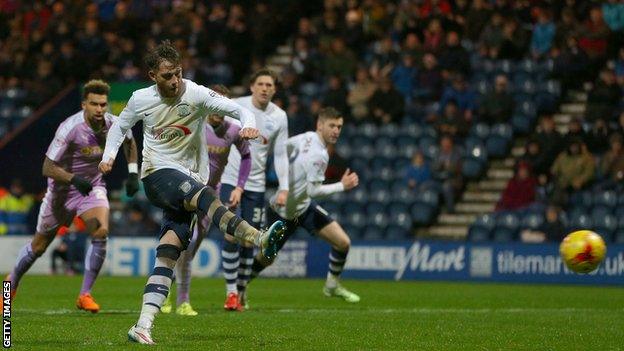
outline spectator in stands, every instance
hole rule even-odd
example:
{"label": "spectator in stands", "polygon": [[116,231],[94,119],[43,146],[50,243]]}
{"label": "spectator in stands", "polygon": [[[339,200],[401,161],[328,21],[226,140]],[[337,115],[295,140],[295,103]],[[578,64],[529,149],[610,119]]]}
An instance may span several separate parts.
{"label": "spectator in stands", "polygon": [[422,62],[422,59],[425,53],[424,49],[422,47],[421,41],[416,33],[408,33],[405,38],[403,42],[402,53],[406,55],[409,55],[413,57],[415,62],[418,63]]}
{"label": "spectator in stands", "polygon": [[553,116],[549,114],[543,114],[540,118],[537,133],[532,137],[537,140],[540,146],[541,153],[546,156],[545,163],[549,169],[559,153],[563,145],[563,138],[559,132],[555,128],[555,122]]}
{"label": "spectator in stands", "polygon": [[478,41],[481,34],[490,17],[490,12],[487,1],[483,0],[474,0],[466,16],[466,20],[464,28],[467,37],[471,42],[475,43]]}
{"label": "spectator in stands", "polygon": [[411,164],[407,167],[406,174],[406,181],[409,188],[415,190],[419,189],[420,186],[432,179],[432,174],[429,166],[425,159],[424,154],[420,151],[416,151],[412,157]]}
{"label": "spectator in stands", "polygon": [[527,49],[527,45],[528,37],[524,30],[520,26],[517,20],[511,17],[510,19],[506,20],[503,26],[503,40],[496,58],[501,59],[518,60],[525,56]]}
{"label": "spectator in stands", "polygon": [[303,37],[297,37],[294,42],[293,55],[291,63],[291,67],[298,76],[303,82],[309,82],[316,81],[320,73],[321,65],[320,57],[315,49],[310,47],[308,41]]}
{"label": "spectator in stands", "polygon": [[500,12],[496,12],[492,14],[488,23],[480,34],[479,45],[479,49],[482,55],[486,57],[497,57],[501,45],[504,39],[503,36],[503,32],[504,18]]}
{"label": "spectator in stands", "polygon": [[545,152],[542,152],[540,146],[539,142],[534,138],[530,138],[527,142],[525,146],[525,151],[522,157],[519,162],[523,162],[529,165],[533,173],[537,178],[540,185],[544,185],[548,179],[548,175],[550,171],[550,165],[548,162],[548,157]]}
{"label": "spectator in stands", "polygon": [[491,125],[498,123],[509,123],[514,109],[514,103],[513,96],[508,91],[508,81],[506,76],[501,74],[501,75],[496,76],[494,90],[486,95],[483,99],[479,107],[479,116],[483,122],[485,122]]}
{"label": "spectator in stands", "polygon": [[470,124],[460,115],[457,103],[453,100],[449,100],[444,108],[443,116],[435,117],[436,122],[435,127],[439,134],[439,135],[446,134],[454,137],[454,138],[467,136]]}
{"label": "spectator in stands", "polygon": [[609,145],[604,141],[608,140],[611,133],[607,124],[606,120],[603,118],[599,118],[594,122],[590,131],[586,134],[588,150],[592,153],[601,155],[608,150]]}
{"label": "spectator in stands", "polygon": [[624,46],[618,50],[618,54],[616,59],[614,62],[614,69],[616,77],[616,81],[617,83],[620,87],[620,89],[624,89]]}
{"label": "spectator in stands", "polygon": [[621,89],[616,83],[616,78],[612,69],[605,68],[600,71],[600,74],[593,87],[588,94],[586,114],[586,119],[593,122],[598,118],[604,118],[608,120],[613,118],[621,96]]}
{"label": "spectator in stands", "polygon": [[573,117],[570,121],[568,125],[568,131],[564,137],[564,147],[566,147],[575,141],[579,140],[587,144],[588,140],[588,137],[586,133],[583,128],[582,120],[577,117]]}
{"label": "spectator in stands", "polygon": [[324,70],[326,75],[337,75],[345,79],[349,79],[355,73],[357,62],[356,58],[352,51],[346,47],[343,38],[336,38],[331,41],[331,48],[324,60]]}
{"label": "spectator in stands", "polygon": [[375,92],[376,90],[376,85],[370,78],[368,71],[365,67],[359,67],[356,73],[356,79],[347,96],[347,102],[350,107],[351,116],[357,121],[361,121],[369,116],[368,102]]}
{"label": "spectator in stands", "polygon": [[553,76],[561,81],[564,92],[570,89],[576,89],[580,87],[588,76],[589,58],[587,54],[579,46],[576,37],[572,36],[567,37],[565,46],[561,49],[552,50],[551,55],[554,60],[554,69]]}
{"label": "spectator in stands", "polygon": [[505,189],[502,194],[500,199],[496,206],[496,211],[511,211],[524,209],[531,205],[536,199],[536,190],[538,182],[536,178],[532,173],[529,162],[521,161],[517,164],[514,177],[509,180]]}
{"label": "spectator in stands", "polygon": [[565,203],[570,192],[575,191],[579,191],[586,187],[594,178],[595,164],[593,156],[588,152],[586,147],[582,140],[576,140],[572,141],[559,155],[555,161],[551,169],[555,187],[553,198],[557,203]]}
{"label": "spectator in stands", "polygon": [[439,52],[442,47],[444,40],[444,31],[441,24],[440,19],[434,18],[429,21],[429,23],[423,33],[424,40],[423,41],[423,47],[426,51],[435,53]]}
{"label": "spectator in stands", "polygon": [[393,122],[398,122],[402,119],[404,111],[404,98],[393,86],[391,80],[387,77],[382,77],[380,80],[379,85],[369,102],[370,119],[377,124],[385,124]]}
{"label": "spectator in stands", "polygon": [[586,52],[593,64],[593,68],[592,72],[597,72],[596,68],[602,64],[607,51],[607,41],[610,33],[608,28],[604,21],[600,7],[596,6],[590,9],[588,19],[581,25],[579,36],[579,46]]}
{"label": "spectator in stands", "polygon": [[371,76],[376,80],[380,79],[384,75],[388,74],[393,64],[398,61],[399,55],[398,50],[390,36],[387,36],[373,44],[373,58],[371,64]]}
{"label": "spectator in stands", "polygon": [[526,243],[534,243],[551,242],[560,243],[567,234],[566,228],[561,219],[561,208],[555,205],[548,205],[545,211],[545,222],[536,229],[538,230],[532,231],[526,230],[521,233],[521,240]]}
{"label": "spectator in stands", "polygon": [[443,196],[446,211],[450,213],[454,213],[456,197],[463,187],[463,180],[461,172],[461,154],[455,145],[451,136],[445,135],[440,138],[440,151],[438,156],[433,163],[433,167],[434,177],[438,180],[442,182]]}
{"label": "spectator in stands", "polygon": [[326,106],[332,106],[342,113],[346,116],[350,113],[347,103],[347,91],[343,84],[341,76],[337,75],[333,75],[329,77],[327,90],[324,95],[323,100],[323,104]]}
{"label": "spectator in stands", "polygon": [[554,44],[556,47],[563,48],[567,45],[567,41],[569,37],[574,37],[577,35],[579,28],[579,24],[576,18],[572,9],[568,8],[564,8],[561,13],[561,17],[559,21],[556,26],[556,31],[555,35]]}
{"label": "spectator in stands", "polygon": [[531,54],[536,59],[541,59],[549,52],[552,46],[555,36],[556,27],[551,18],[551,15],[548,9],[544,8],[538,9],[537,22],[533,27],[533,30],[531,40]]}
{"label": "spectator in stands", "polygon": [[443,81],[442,74],[437,64],[436,58],[432,53],[428,53],[423,56],[423,67],[418,76],[418,86],[415,95],[419,100],[430,101],[439,99],[442,93]]}
{"label": "spectator in stands", "polygon": [[28,214],[34,203],[33,196],[25,193],[25,190],[20,179],[13,179],[10,185],[8,194],[0,199],[0,222],[0,230],[4,230],[6,227],[6,234],[13,235],[17,234],[22,235],[29,234],[27,224]]}
{"label": "spectator in stands", "polygon": [[291,95],[289,98],[289,102],[286,111],[287,111],[289,135],[293,136],[304,133],[308,131],[314,131],[316,128],[316,124],[313,115],[307,110],[309,109],[303,107],[297,95]]}
{"label": "spectator in stands", "polygon": [[146,216],[146,212],[141,204],[137,203],[131,203],[128,209],[123,215],[124,218],[123,223],[123,232],[119,232],[120,235],[129,236],[151,236],[158,231],[158,226],[153,222],[149,216]]}
{"label": "spectator in stands", "polygon": [[400,63],[393,68],[391,74],[391,78],[395,87],[403,96],[407,104],[411,101],[417,80],[418,71],[415,64],[414,58],[408,54],[403,54]]}
{"label": "spectator in stands", "polygon": [[603,190],[616,188],[621,191],[624,178],[624,152],[622,135],[618,134],[614,134],[609,137],[609,150],[604,155],[600,161],[599,165],[599,169],[602,180],[597,186],[597,188]]}
{"label": "spectator in stands", "polygon": [[452,79],[452,84],[445,89],[440,101],[440,109],[439,113],[442,114],[446,105],[450,100],[455,100],[458,106],[461,116],[468,122],[472,121],[473,114],[477,108],[476,103],[476,95],[469,87],[462,74],[456,74]]}
{"label": "spectator in stands", "polygon": [[455,31],[449,31],[446,36],[446,42],[439,55],[439,63],[442,70],[448,72],[454,71],[466,75],[470,75],[470,60],[468,52],[462,47],[459,34]]}

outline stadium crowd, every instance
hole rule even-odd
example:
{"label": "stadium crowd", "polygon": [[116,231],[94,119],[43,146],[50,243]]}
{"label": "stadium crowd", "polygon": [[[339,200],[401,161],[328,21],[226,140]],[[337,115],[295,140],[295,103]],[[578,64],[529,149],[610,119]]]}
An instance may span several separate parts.
{"label": "stadium crowd", "polygon": [[[497,211],[546,210],[549,225],[576,191],[586,189],[620,189],[624,171],[622,88],[624,84],[624,3],[619,1],[595,2],[584,1],[434,0],[409,1],[353,0],[327,0],[317,9],[302,2],[257,2],[251,7],[220,2],[184,1],[34,1],[29,5],[7,0],[0,2],[0,120],[11,120],[17,103],[6,109],[8,98],[32,107],[41,104],[68,82],[97,77],[112,81],[145,80],[138,53],[161,39],[170,38],[184,53],[184,75],[202,84],[242,84],[247,70],[262,66],[277,45],[287,39],[292,48],[292,58],[283,71],[275,102],[287,111],[291,136],[314,128],[314,117],[322,106],[334,106],[346,115],[351,126],[416,125],[432,129],[435,154],[419,148],[399,167],[392,168],[414,192],[435,183],[444,199],[444,209],[451,213],[467,179],[461,168],[465,142],[478,125],[511,124],[512,116],[521,103],[516,97],[523,84],[500,72],[481,80],[474,66],[525,60],[550,67],[546,78],[560,81],[563,94],[589,86],[585,117],[571,120],[566,135],[556,131],[554,116],[559,99],[538,103],[539,122],[533,133],[529,128],[525,155],[517,159],[516,174],[509,183],[497,207]],[[158,219],[138,201],[127,201],[130,210],[113,214],[112,234],[146,233]],[[349,155],[334,151],[338,169],[350,164]],[[11,189],[2,199],[23,198]],[[0,198],[0,210],[6,215],[10,210]]]}

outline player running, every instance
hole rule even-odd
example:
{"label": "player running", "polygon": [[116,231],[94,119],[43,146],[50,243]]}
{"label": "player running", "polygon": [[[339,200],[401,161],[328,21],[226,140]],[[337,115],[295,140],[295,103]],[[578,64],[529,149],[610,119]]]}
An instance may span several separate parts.
{"label": "player running", "polygon": [[[225,120],[223,115],[213,114],[208,116],[205,129],[206,139],[210,162],[210,176],[206,187],[217,194],[222,173],[228,160],[228,155],[233,144],[241,156],[241,160],[237,184],[237,188],[243,189],[251,169],[251,158],[248,141],[241,138],[239,134],[241,127],[238,121]],[[191,306],[190,301],[191,263],[198,249],[210,226],[210,219],[205,216],[198,220],[198,224],[194,227],[192,239],[187,249],[181,255],[176,268],[175,280],[177,284],[177,304],[176,313],[180,315],[193,316],[198,314]],[[241,198],[241,192],[236,190],[231,193],[229,206],[233,207],[237,206]],[[221,85],[210,87],[218,93],[227,97],[231,96],[228,88]],[[172,310],[171,295],[170,293],[160,311],[169,314]],[[236,242],[235,238],[228,234],[225,234],[230,242]],[[249,247],[253,250],[253,246],[241,243]]]}
{"label": "player running", "polygon": [[[102,155],[107,133],[113,122],[114,116],[106,112],[110,88],[108,84],[100,80],[91,80],[84,86],[83,93],[82,110],[69,117],[58,127],[55,136],[46,153],[43,166],[43,175],[48,178],[48,188],[40,209],[35,237],[20,250],[15,267],[7,277],[12,283],[11,297],[15,295],[20,280],[33,264],[46,250],[54,238],[59,227],[71,224],[73,219],[77,215],[84,221],[91,236],[91,243],[86,254],[83,282],[76,305],[80,309],[94,313],[99,311],[100,307],[91,295],[91,291],[106,256],[106,246],[109,227],[109,207],[106,186],[98,167]],[[127,195],[132,196],[138,191],[137,148],[130,129],[119,138],[123,142],[125,155],[128,162],[129,177],[126,186]]]}
{"label": "player running", "polygon": [[206,215],[224,232],[240,240],[260,246],[260,254],[271,260],[277,252],[277,244],[283,233],[283,224],[277,221],[266,231],[260,232],[228,210],[205,185],[209,178],[208,153],[205,146],[204,117],[211,114],[222,114],[241,119],[243,127],[238,134],[245,139],[252,139],[258,136],[253,114],[243,107],[207,88],[182,78],[179,52],[166,40],[148,53],[145,60],[149,71],[149,75],[155,85],[135,91],[122,112],[109,131],[100,169],[104,174],[111,170],[124,134],[139,120],[143,121],[144,142],[142,176],[146,194],[151,203],[163,209],[163,219],[159,244],[156,250],[155,266],[144,289],[143,302],[139,320],[128,332],[129,340],[144,344],[155,344],[150,335],[154,319],[168,294],[174,269],[181,252],[188,248],[191,237],[192,220],[195,214]]}
{"label": "player running", "polygon": [[[266,169],[269,152],[273,151],[275,169],[278,179],[279,187],[275,203],[279,206],[284,206],[288,195],[288,158],[286,150],[286,141],[288,137],[288,123],[286,113],[271,101],[276,91],[277,75],[269,69],[261,69],[254,73],[250,80],[251,95],[234,100],[254,113],[260,134],[260,139],[250,141],[252,163],[250,177],[243,188],[239,183],[239,176],[241,165],[240,153],[236,149],[231,150],[226,168],[222,176],[221,197],[222,201],[228,200],[233,205],[236,199],[240,197],[241,217],[257,228],[261,227],[265,219],[265,201]],[[248,307],[245,291],[250,277],[253,260],[253,248],[238,245],[226,236],[222,250],[222,262],[226,286],[226,300],[224,306],[225,310],[236,310],[241,311],[244,307]]]}
{"label": "player running", "polygon": [[[308,132],[290,138],[287,143],[290,162],[289,171],[289,193],[286,206],[278,206],[275,196],[270,199],[270,206],[267,217],[269,221],[280,219],[285,222],[286,230],[283,238],[278,245],[280,249],[299,226],[303,227],[311,233],[315,233],[321,238],[329,243],[332,247],[329,257],[329,270],[323,292],[328,297],[334,296],[339,297],[348,302],[355,303],[360,301],[360,297],[342,286],[339,281],[339,277],[344,267],[350,246],[350,239],[343,229],[336,221],[332,219],[324,209],[314,202],[311,198],[326,196],[351,189],[357,186],[359,181],[357,174],[347,170],[340,181],[332,184],[322,185],[329,158],[326,145],[336,143],[341,132],[343,124],[343,116],[333,108],[329,107],[320,111],[318,118],[316,132]],[[256,277],[264,269],[273,263],[273,260],[257,255],[254,260],[252,270],[252,278]]]}

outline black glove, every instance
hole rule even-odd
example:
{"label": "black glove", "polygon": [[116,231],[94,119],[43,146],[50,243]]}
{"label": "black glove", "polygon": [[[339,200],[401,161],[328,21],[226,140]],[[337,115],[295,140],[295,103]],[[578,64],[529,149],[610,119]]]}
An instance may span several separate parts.
{"label": "black glove", "polygon": [[92,190],[92,186],[90,182],[87,180],[78,176],[74,175],[71,180],[70,182],[83,196],[87,196],[90,192]]}
{"label": "black glove", "polygon": [[129,173],[126,183],[126,196],[131,197],[137,193],[139,189],[139,185],[138,174],[136,173]]}

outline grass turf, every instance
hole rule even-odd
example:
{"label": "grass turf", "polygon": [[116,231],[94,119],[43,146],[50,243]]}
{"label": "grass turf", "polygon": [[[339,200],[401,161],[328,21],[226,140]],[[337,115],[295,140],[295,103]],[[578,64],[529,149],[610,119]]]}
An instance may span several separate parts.
{"label": "grass turf", "polygon": [[[161,350],[471,350],[616,350],[624,348],[624,294],[621,288],[569,286],[369,281],[347,281],[346,286],[362,296],[360,304],[349,304],[338,299],[324,297],[321,293],[323,282],[318,280],[260,279],[252,283],[249,291],[251,310],[243,313],[223,312],[224,288],[221,279],[194,279],[191,294],[193,306],[201,315],[194,317],[158,314],[152,335]],[[145,278],[100,277],[92,293],[103,308],[98,315],[75,310],[74,304],[82,277],[25,276],[13,304],[12,327],[14,350],[72,350],[145,349],[144,345],[128,343],[126,333],[138,317]]]}

